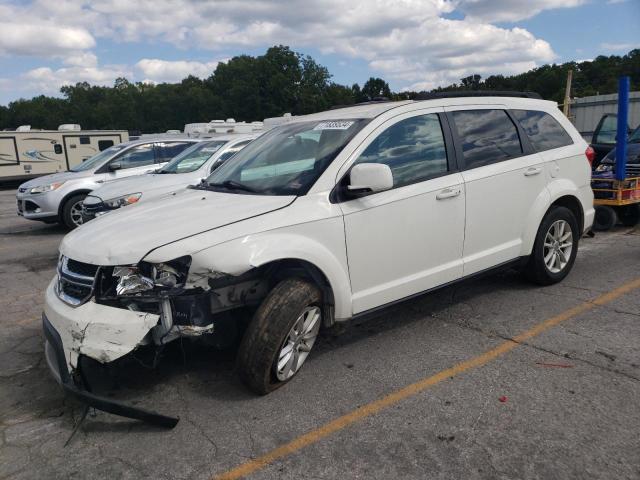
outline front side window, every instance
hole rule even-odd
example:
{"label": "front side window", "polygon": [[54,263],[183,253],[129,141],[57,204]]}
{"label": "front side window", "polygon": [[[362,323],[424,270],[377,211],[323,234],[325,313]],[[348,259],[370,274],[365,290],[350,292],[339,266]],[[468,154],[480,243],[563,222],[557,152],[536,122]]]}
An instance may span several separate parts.
{"label": "front side window", "polygon": [[119,156],[113,161],[121,163],[121,169],[140,167],[154,164],[155,158],[153,144],[143,144],[132,147]]}
{"label": "front side window", "polygon": [[485,110],[468,110],[451,112],[459,139],[462,145],[465,168],[475,168],[521,156],[523,151],[516,127],[504,110],[492,109]]}
{"label": "front side window", "polygon": [[573,144],[571,137],[552,115],[541,111],[523,110],[512,110],[513,115],[520,124],[526,133],[534,147],[538,151],[544,151]]}
{"label": "front side window", "polygon": [[437,114],[427,114],[402,120],[385,130],[368,146],[355,163],[379,163],[389,165],[393,175],[394,187],[399,187],[422,181],[447,172],[448,168],[445,143],[439,118]]}
{"label": "front side window", "polygon": [[221,147],[227,143],[226,139],[225,140],[211,141],[199,142],[183,151],[175,157],[169,163],[159,170],[159,173],[187,173],[192,172],[198,169],[218,151]]}
{"label": "front side window", "polygon": [[236,193],[247,193],[267,195],[305,195],[314,183],[350,140],[368,121],[361,119],[334,120],[297,122],[280,126],[262,135],[244,148],[211,174],[202,188],[208,188]]}

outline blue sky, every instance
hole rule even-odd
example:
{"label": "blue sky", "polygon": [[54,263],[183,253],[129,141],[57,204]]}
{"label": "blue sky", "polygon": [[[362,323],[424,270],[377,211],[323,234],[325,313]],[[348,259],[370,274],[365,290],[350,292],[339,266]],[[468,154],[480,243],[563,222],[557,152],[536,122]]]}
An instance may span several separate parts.
{"label": "blue sky", "polygon": [[431,88],[449,83],[469,74],[518,73],[546,63],[590,59],[598,55],[624,54],[633,48],[640,48],[640,0],[350,0],[244,0],[240,1],[154,0],[127,2],[120,0],[38,0],[23,2],[0,0],[0,104],[40,94],[58,95],[60,86],[81,81],[110,86],[119,75],[134,81],[178,81],[186,75],[208,76],[219,62],[241,53],[259,55],[273,44],[285,44],[297,51],[311,55],[334,75],[334,81],[345,84],[362,83],[371,75],[385,78],[394,90]]}

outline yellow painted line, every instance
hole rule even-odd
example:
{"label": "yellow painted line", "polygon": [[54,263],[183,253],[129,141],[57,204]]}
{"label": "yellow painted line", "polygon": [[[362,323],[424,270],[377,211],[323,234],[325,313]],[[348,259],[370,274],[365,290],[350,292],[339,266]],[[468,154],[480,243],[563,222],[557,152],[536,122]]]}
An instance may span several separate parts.
{"label": "yellow painted line", "polygon": [[604,305],[640,287],[640,277],[596,298],[582,303],[542,322],[517,336],[478,356],[457,364],[449,368],[389,394],[381,398],[354,410],[296,438],[288,443],[281,446],[261,456],[236,467],[215,477],[216,480],[231,480],[238,479],[251,474],[263,468],[280,459],[296,452],[303,448],[315,443],[328,436],[345,428],[358,421],[375,414],[403,400],[413,396],[447,379],[472,369],[480,367],[516,348],[519,343],[526,341],[561,323],[584,313],[597,306]]}

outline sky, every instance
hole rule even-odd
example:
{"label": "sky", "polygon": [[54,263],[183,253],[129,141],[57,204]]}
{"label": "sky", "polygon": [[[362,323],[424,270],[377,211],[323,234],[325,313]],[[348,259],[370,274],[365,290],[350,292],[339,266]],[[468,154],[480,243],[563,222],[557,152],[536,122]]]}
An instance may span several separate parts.
{"label": "sky", "polygon": [[190,74],[206,79],[219,63],[239,54],[261,55],[272,45],[284,44],[301,53],[309,54],[333,73],[333,81],[343,84],[364,83],[370,76],[384,77],[394,91],[429,89],[454,83],[466,75],[516,74],[547,63],[592,59],[598,55],[622,55],[640,46],[640,0],[164,0],[0,0],[0,105],[41,94],[58,95],[61,86],[82,81],[102,85],[112,85],[116,77],[125,77],[131,81],[176,82]]}

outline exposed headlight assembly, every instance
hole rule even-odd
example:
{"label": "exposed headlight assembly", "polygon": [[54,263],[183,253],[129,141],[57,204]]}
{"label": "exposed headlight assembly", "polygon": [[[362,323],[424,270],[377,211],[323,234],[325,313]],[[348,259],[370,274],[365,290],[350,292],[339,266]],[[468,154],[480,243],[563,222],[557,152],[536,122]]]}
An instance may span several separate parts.
{"label": "exposed headlight assembly", "polygon": [[124,266],[114,267],[113,276],[118,278],[116,286],[116,291],[117,295],[132,295],[149,291],[156,289],[170,289],[184,286],[186,281],[191,260],[191,256],[185,256],[168,262],[157,264],[151,264],[143,262],[138,266]]}
{"label": "exposed headlight assembly", "polygon": [[34,187],[29,190],[29,193],[34,194],[44,193],[47,192],[58,189],[61,186],[66,182],[63,181],[61,182],[57,182],[45,185],[42,185]]}
{"label": "exposed headlight assembly", "polygon": [[115,209],[138,202],[141,197],[143,193],[139,192],[125,195],[104,201],[103,203],[108,207],[112,209]]}

